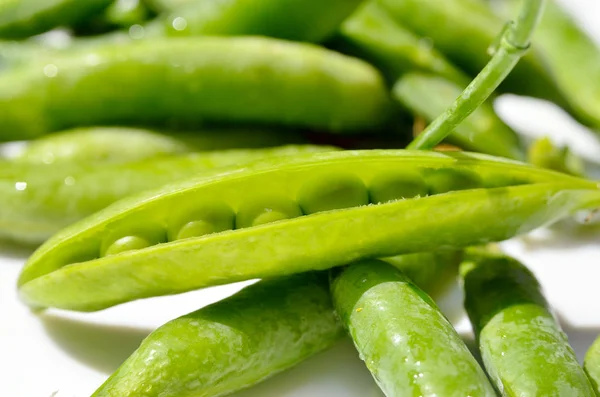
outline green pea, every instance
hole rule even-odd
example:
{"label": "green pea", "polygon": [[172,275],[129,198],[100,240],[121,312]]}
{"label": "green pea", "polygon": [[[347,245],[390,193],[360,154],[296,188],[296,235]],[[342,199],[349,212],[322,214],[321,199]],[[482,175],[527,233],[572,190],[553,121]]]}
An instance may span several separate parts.
{"label": "green pea", "polygon": [[236,228],[242,228],[256,226],[281,220],[302,216],[302,213],[297,203],[285,197],[271,197],[269,198],[263,198],[243,203],[238,212],[236,218]]}
{"label": "green pea", "polygon": [[[598,183],[503,159],[468,153],[445,153],[398,150],[367,150],[314,153],[267,159],[239,168],[230,168],[180,181],[125,199],[58,233],[45,243],[30,258],[19,276],[19,295],[24,302],[33,307],[57,307],[74,310],[97,310],[135,299],[176,293],[214,285],[257,278],[269,278],[315,270],[323,270],[362,259],[449,249],[454,250],[477,244],[505,240],[550,223],[581,209],[600,206],[600,187]],[[91,253],[107,238],[106,231],[118,231],[115,239],[129,235],[143,236],[140,230],[130,230],[134,225],[168,225],[174,209],[186,210],[208,199],[218,201],[234,208],[270,197],[292,197],[304,189],[310,192],[308,203],[319,210],[350,203],[339,200],[325,200],[329,207],[324,208],[320,200],[339,187],[341,180],[347,181],[342,186],[357,194],[356,206],[283,220],[262,225],[158,244],[123,255],[114,255],[77,263],[71,261],[73,251],[83,246]],[[363,205],[369,198],[363,183],[385,172],[403,174],[426,173],[440,169],[467,170],[480,176],[483,181],[509,175],[527,182],[517,186],[508,185],[498,189],[479,188],[379,204]]]}
{"label": "green pea", "polygon": [[113,255],[133,250],[136,250],[148,247],[152,245],[149,241],[141,237],[137,236],[126,236],[118,239],[107,247],[103,254],[105,256]]}
{"label": "green pea", "polygon": [[473,326],[486,369],[498,389],[506,396],[580,396],[593,397],[595,394],[566,336],[553,316],[547,302],[541,292],[541,286],[532,273],[524,266],[512,258],[495,253],[472,249],[468,251],[464,262],[461,266],[461,271],[465,293],[465,307]]}
{"label": "green pea", "polygon": [[417,173],[392,173],[388,172],[377,175],[371,182],[369,187],[370,199],[371,203],[383,203],[395,200],[402,199],[411,198],[419,196],[426,196],[428,193],[428,188],[422,176]]}
{"label": "green pea", "polygon": [[368,191],[363,181],[356,176],[348,173],[339,173],[320,176],[311,180],[302,187],[297,195],[297,199],[304,213],[309,214],[320,212],[365,205],[369,203]]}
{"label": "green pea", "polygon": [[199,237],[205,235],[233,229],[234,225],[235,214],[231,208],[224,203],[214,202],[212,203],[199,205],[193,210],[188,209],[180,210],[178,215],[173,217],[168,228],[168,235],[169,241],[172,241],[194,237]]}
{"label": "green pea", "polygon": [[471,189],[479,188],[483,186],[483,182],[480,176],[471,170],[463,169],[442,168],[435,170],[428,171],[425,177],[427,183],[431,194],[440,194],[452,191]]}
{"label": "green pea", "polygon": [[360,355],[379,386],[387,396],[414,396],[429,395],[462,397],[467,396],[497,396],[486,375],[450,323],[439,310],[431,298],[410,281],[403,273],[386,263],[374,259],[357,263],[337,271],[332,271],[331,289],[334,306],[344,325],[348,330]]}
{"label": "green pea", "polygon": [[152,225],[146,225],[143,227],[136,225],[137,226],[126,228],[131,231],[120,230],[116,230],[108,234],[102,243],[100,250],[101,256],[107,256],[114,255],[129,251],[138,250],[166,241],[164,230],[158,226]]}

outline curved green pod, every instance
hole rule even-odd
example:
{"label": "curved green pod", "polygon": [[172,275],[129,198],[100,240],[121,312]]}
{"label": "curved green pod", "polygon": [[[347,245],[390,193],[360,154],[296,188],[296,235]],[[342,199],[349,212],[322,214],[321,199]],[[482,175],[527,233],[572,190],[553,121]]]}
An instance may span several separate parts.
{"label": "curved green pod", "polygon": [[[471,115],[455,128],[453,132],[448,136],[447,141],[467,150],[475,151],[519,160],[523,160],[525,156],[516,133],[509,128],[495,113],[491,103],[487,102],[477,108]],[[460,95],[464,88],[442,77],[420,73],[407,73],[400,78],[393,87],[393,97],[413,113],[422,117],[428,122],[432,121],[452,105],[455,99]]]}
{"label": "curved green pod", "polygon": [[138,161],[148,158],[191,152],[245,148],[261,148],[302,142],[301,136],[294,131],[258,129],[226,128],[203,129],[196,132],[168,133],[137,128],[117,127],[94,127],[90,128],[78,128],[55,133],[30,141],[9,159],[14,163],[39,164],[55,164],[69,162],[94,163],[118,163]]}
{"label": "curved green pod", "polygon": [[204,173],[224,166],[240,166],[246,163],[275,156],[285,156],[316,151],[330,151],[334,148],[323,146],[306,145],[304,146],[289,146],[261,149],[245,149],[174,155],[123,163],[103,164],[90,164],[67,162],[50,165],[4,163],[0,169],[0,238],[30,243],[40,243],[64,227],[88,216],[122,198],[145,190],[152,189],[177,180]]}
{"label": "curved green pod", "polygon": [[344,332],[334,313],[329,294],[326,274],[307,273],[274,280],[261,281],[224,300],[173,320],[158,328],[143,341],[141,345],[95,393],[93,397],[116,396],[129,397],[211,397],[222,396],[250,386],[291,367],[309,357],[330,347],[344,336]]}
{"label": "curved green pod", "polygon": [[381,5],[374,0],[364,2],[339,28],[339,35],[342,40],[342,50],[358,56],[367,59],[381,69],[389,80],[395,82],[403,73],[415,71],[429,72],[441,76],[458,83],[466,85],[470,82],[471,78],[445,58],[446,57],[434,48],[425,40],[395,21]]}
{"label": "curved green pod", "polygon": [[69,25],[78,21],[89,17],[101,11],[110,5],[113,0],[88,0],[84,1],[78,0],[4,0],[0,5],[0,38],[6,38],[17,39],[24,38],[47,31],[55,27]]}
{"label": "curved green pod", "polygon": [[[376,0],[399,23],[423,37],[430,39],[433,45],[459,67],[472,75],[476,75],[483,69],[490,59],[489,49],[496,43],[500,31],[502,33],[506,20],[496,15],[482,0],[446,0],[442,1],[402,0]],[[532,48],[519,62],[500,87],[501,91],[533,96],[553,100],[560,104],[564,102],[553,79],[536,50]]]}
{"label": "curved green pod", "polygon": [[208,123],[239,123],[312,128],[333,131],[352,131],[377,128],[385,124],[390,116],[391,104],[384,82],[378,71],[365,62],[312,45],[255,37],[205,37],[199,38],[158,39],[120,44],[95,45],[89,52],[83,49],[56,57],[49,63],[36,63],[0,74],[0,120],[1,140],[24,139],[67,128],[94,125],[202,125]]}
{"label": "curved green pod", "polygon": [[350,15],[362,0],[236,0],[227,1],[197,0],[185,2],[170,10],[169,15],[159,23],[163,24],[164,34],[171,36],[210,35],[260,35],[298,41],[320,42],[330,37],[346,17]]}
{"label": "curved green pod", "polygon": [[566,336],[553,316],[548,304],[542,294],[540,285],[533,274],[519,262],[509,257],[480,250],[469,250],[461,267],[461,271],[465,293],[465,307],[472,323],[486,369],[496,386],[503,396],[578,396],[593,397],[595,394]]}
{"label": "curved green pod", "polygon": [[[503,240],[555,221],[577,210],[600,205],[600,189],[597,183],[511,161],[467,153],[446,154],[431,152],[395,150],[369,150],[320,153],[277,158],[171,184],[158,190],[127,198],[56,234],[34,253],[22,271],[19,282],[20,298],[29,305],[40,307],[52,306],[77,310],[96,310],[139,298],[176,293],[208,286],[256,278],[272,277],[312,270],[322,270],[363,258],[382,257],[447,248],[459,248],[485,242]],[[254,210],[255,221],[250,227],[235,228],[235,219],[243,215],[241,208]],[[174,238],[185,229],[185,239]],[[135,240],[137,249],[131,250],[130,240]],[[374,196],[389,200],[382,203]]]}
{"label": "curved green pod", "polygon": [[450,323],[439,310],[433,300],[400,271],[380,261],[371,260],[352,264],[346,268],[332,271],[331,289],[334,306],[343,324],[348,330],[361,357],[386,396],[443,396],[447,397],[480,396],[497,396],[486,375]]}
{"label": "curved green pod", "polygon": [[584,369],[590,380],[593,386],[596,393],[600,395],[600,336],[594,342],[590,348],[587,352],[584,361]]}
{"label": "curved green pod", "polygon": [[[548,68],[575,117],[586,124],[600,130],[600,47],[555,0],[549,0],[542,18],[533,38],[533,44]],[[515,10],[520,5],[520,1],[500,1],[497,7],[506,7],[505,13]]]}

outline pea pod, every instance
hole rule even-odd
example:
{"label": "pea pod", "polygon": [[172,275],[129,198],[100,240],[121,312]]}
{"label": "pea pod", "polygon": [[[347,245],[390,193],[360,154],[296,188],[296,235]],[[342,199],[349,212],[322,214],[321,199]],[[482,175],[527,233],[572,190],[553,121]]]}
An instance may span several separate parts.
{"label": "pea pod", "polygon": [[284,156],[315,151],[330,151],[331,147],[307,145],[278,147],[267,149],[241,150],[231,150],[169,156],[119,164],[88,164],[66,163],[47,166],[24,164],[5,164],[0,170],[0,238],[9,239],[29,243],[40,243],[62,228],[91,214],[126,196],[146,190],[156,188],[170,182],[227,166],[239,166],[259,159],[277,156]]}
{"label": "pea pod", "polygon": [[600,395],[600,336],[594,342],[586,354],[584,361],[584,367],[585,371],[589,378],[593,386],[596,393]]}
{"label": "pea pod", "polygon": [[90,52],[83,50],[55,57],[51,63],[33,64],[0,75],[0,139],[24,139],[75,126],[129,124],[196,125],[209,122],[222,123],[253,123],[343,131],[376,128],[385,124],[390,116],[390,101],[382,78],[374,68],[362,61],[314,46],[255,37],[238,37],[234,38],[207,37],[154,40],[95,46]]}
{"label": "pea pod", "polygon": [[471,250],[461,268],[465,292],[465,306],[475,332],[484,363],[488,373],[501,393],[507,396],[595,396],[594,392],[570,345],[566,336],[552,315],[548,304],[542,294],[540,285],[533,274],[521,264],[512,258],[480,250]]}
{"label": "pea pod", "polygon": [[458,248],[484,242],[503,240],[552,222],[577,210],[600,205],[600,190],[597,183],[506,160],[466,153],[443,154],[432,152],[393,150],[331,152],[283,157],[171,184],[160,189],[123,200],[56,234],[34,253],[22,271],[19,282],[21,299],[31,306],[42,307],[51,306],[77,310],[96,310],[134,299],[181,292],[212,285],[330,268],[362,258],[381,257],[446,248]]}
{"label": "pea pod", "polygon": [[[570,104],[570,109],[579,120],[590,126],[600,129],[600,48],[565,10],[555,0],[549,0],[533,40],[534,45],[543,59],[566,100]],[[521,3],[513,0],[500,2],[497,6],[501,14],[506,14],[516,9]]]}
{"label": "pea pod", "polygon": [[141,345],[92,396],[97,397],[107,396],[164,397],[211,397],[222,396],[252,385],[288,368],[317,353],[330,347],[343,336],[343,329],[335,317],[329,294],[326,274],[313,274],[309,273],[273,280],[261,281],[222,301],[171,321],[160,327],[144,340]]}
{"label": "pea pod", "polygon": [[[467,150],[471,150],[514,159],[521,160],[525,157],[517,136],[495,113],[491,103],[487,102],[477,108],[471,115],[455,128],[453,132],[448,136],[447,141]],[[393,91],[394,98],[411,111],[431,122],[454,102],[464,88],[441,77],[419,73],[407,73],[400,78],[394,86]]]}
{"label": "pea pod", "polygon": [[164,34],[172,36],[207,35],[261,35],[299,41],[319,42],[331,36],[346,17],[350,15],[362,0],[331,0],[327,1],[313,0],[238,0],[226,1],[199,0],[186,2],[173,9],[171,13],[160,22],[164,27]]}
{"label": "pea pod", "polygon": [[455,66],[425,40],[395,21],[383,7],[377,1],[371,0],[363,3],[339,28],[339,34],[340,38],[336,44],[344,51],[367,59],[383,71],[388,80],[392,82],[396,81],[404,72],[421,71],[438,75],[466,86],[470,81],[469,76]]}
{"label": "pea pod", "polygon": [[581,159],[570,150],[568,146],[558,147],[547,137],[535,141],[528,147],[528,162],[537,166],[555,170],[561,172],[583,177],[585,174],[585,165]]}
{"label": "pea pod", "polygon": [[181,133],[167,135],[159,132],[136,128],[112,127],[94,127],[92,128],[79,128],[51,134],[28,142],[22,149],[11,156],[10,160],[15,163],[40,164],[55,164],[67,162],[103,163],[119,163],[137,161],[148,158],[180,153],[237,148],[256,148],[274,146],[302,141],[301,135],[293,131],[271,131],[264,129],[241,129],[225,128],[201,130],[197,132]]}
{"label": "pea pod", "polygon": [[24,38],[47,31],[55,27],[69,25],[80,20],[88,17],[100,12],[110,4],[113,0],[89,0],[85,1],[75,0],[6,0],[2,2],[0,10],[0,37],[15,39]]}
{"label": "pea pod", "polygon": [[[456,0],[434,1],[408,0],[377,0],[382,7],[387,10],[396,21],[419,35],[430,39],[434,46],[460,68],[475,76],[489,61],[489,49],[493,48],[506,20],[498,16],[479,0]],[[500,87],[501,91],[533,96],[552,100],[563,106],[564,102],[552,77],[545,67],[544,62],[533,47],[520,61]]]}
{"label": "pea pod", "polygon": [[421,395],[454,396],[496,396],[495,392],[486,375],[452,326],[429,297],[398,270],[380,261],[370,260],[354,264],[338,272],[334,270],[331,288],[334,306],[344,325],[348,330],[359,353],[381,389],[388,396]]}

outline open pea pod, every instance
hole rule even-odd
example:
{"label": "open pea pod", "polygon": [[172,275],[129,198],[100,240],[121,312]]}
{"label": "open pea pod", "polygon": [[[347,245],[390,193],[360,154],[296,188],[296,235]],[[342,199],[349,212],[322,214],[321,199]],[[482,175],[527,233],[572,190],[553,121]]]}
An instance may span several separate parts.
{"label": "open pea pod", "polygon": [[182,292],[208,286],[255,278],[262,278],[330,268],[359,259],[452,248],[506,239],[552,222],[577,210],[600,205],[600,189],[597,183],[511,161],[467,153],[446,154],[403,150],[370,150],[321,153],[274,159],[169,185],[159,190],[125,199],[56,234],[34,253],[25,266],[18,282],[21,300],[34,307],[56,307],[84,311],[97,310],[135,299]]}

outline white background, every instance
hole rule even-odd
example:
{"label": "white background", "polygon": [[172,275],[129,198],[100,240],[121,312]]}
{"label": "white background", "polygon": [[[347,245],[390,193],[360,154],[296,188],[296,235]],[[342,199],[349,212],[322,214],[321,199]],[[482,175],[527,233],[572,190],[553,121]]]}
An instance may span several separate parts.
{"label": "white background", "polygon": [[[16,299],[15,280],[28,253],[6,245],[0,245],[0,395],[10,397],[84,397],[89,395],[137,346],[150,331],[168,320],[220,299],[240,288],[240,285],[210,289],[176,296],[139,301],[91,314],[70,313],[52,310],[39,317],[34,316]],[[521,259],[536,272],[561,320],[580,359],[600,330],[600,227],[577,228],[565,223],[561,228],[537,232],[533,235],[505,243],[507,251]],[[349,342],[344,342],[331,350],[316,357],[247,391],[235,394],[236,397],[308,397],[331,396],[370,397],[381,396]],[[501,98],[497,103],[500,114],[516,129],[530,135],[550,134],[562,142],[569,142],[586,157],[600,161],[600,146],[598,140],[551,105],[517,98]],[[562,0],[566,7],[573,12],[585,28],[600,42],[600,0]],[[460,331],[468,334],[469,328],[461,312],[447,311]]]}

